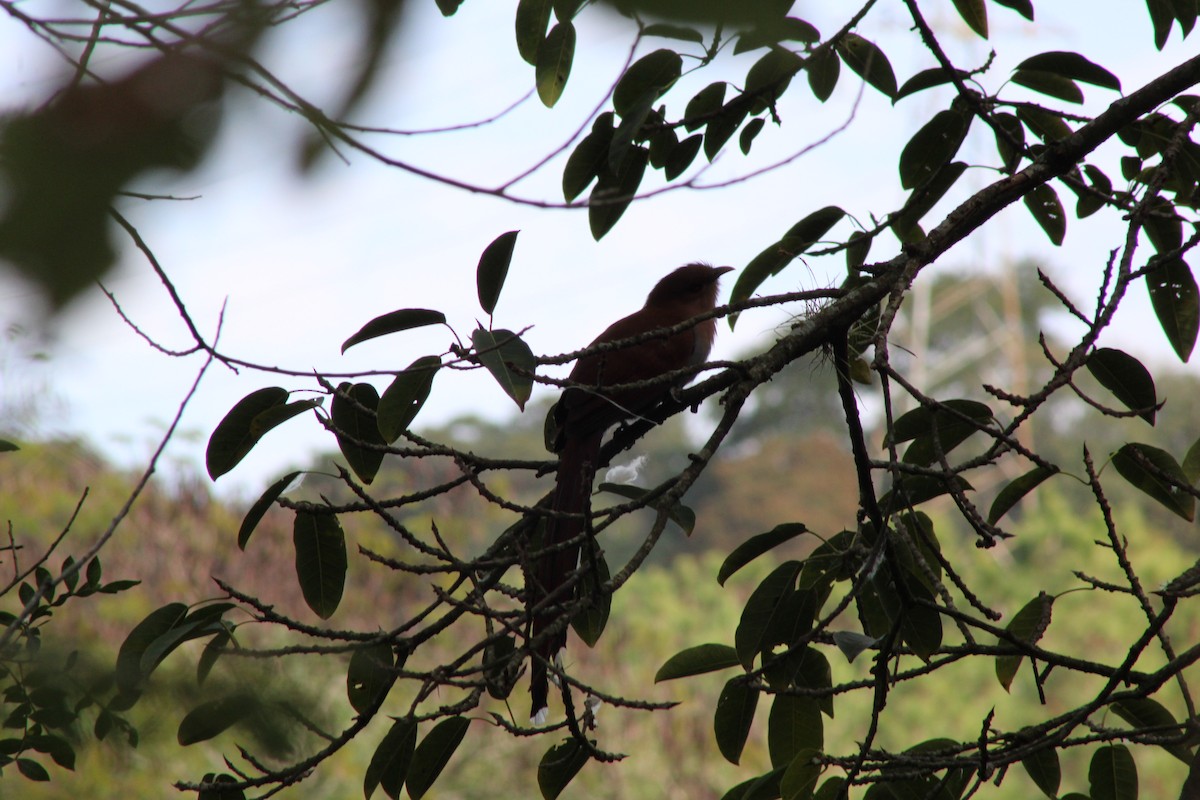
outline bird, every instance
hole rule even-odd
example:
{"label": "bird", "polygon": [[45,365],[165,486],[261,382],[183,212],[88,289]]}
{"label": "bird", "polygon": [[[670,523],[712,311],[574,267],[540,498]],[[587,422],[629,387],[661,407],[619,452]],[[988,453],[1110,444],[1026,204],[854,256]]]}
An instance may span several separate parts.
{"label": "bird", "polygon": [[[676,269],[656,283],[641,309],[613,323],[591,343],[569,374],[568,385],[552,411],[552,447],[559,457],[555,486],[542,544],[544,550],[582,537],[592,483],[604,434],[615,423],[646,413],[693,377],[686,372],[668,381],[653,381],[658,377],[705,363],[716,335],[715,318],[701,320],[683,330],[654,336],[653,332],[668,329],[712,311],[716,305],[719,278],[732,267],[692,263]],[[527,607],[544,606],[530,615],[535,654],[531,661],[531,720],[543,723],[548,710],[548,663],[566,644],[566,628],[549,635],[542,634],[554,624],[569,597],[561,589],[577,565],[580,549],[578,543],[541,555],[529,569]],[[618,349],[592,351],[596,346],[638,337],[641,341]]]}

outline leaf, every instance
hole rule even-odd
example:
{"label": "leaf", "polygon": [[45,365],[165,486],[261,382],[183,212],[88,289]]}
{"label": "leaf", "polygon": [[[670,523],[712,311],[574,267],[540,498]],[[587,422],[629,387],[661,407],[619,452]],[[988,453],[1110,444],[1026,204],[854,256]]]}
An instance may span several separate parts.
{"label": "leaf", "polygon": [[776,617],[786,610],[785,597],[794,592],[795,580],[802,566],[800,561],[788,561],[776,568],[761,582],[748,599],[742,613],[735,634],[735,648],[741,664],[748,670],[752,667],[755,657],[771,645],[769,633],[775,627]]}
{"label": "leaf", "polygon": [[1059,114],[1032,106],[1022,106],[1017,109],[1017,116],[1035,135],[1047,142],[1065,139],[1071,135],[1072,131]]}
{"label": "leaf", "polygon": [[381,786],[386,794],[394,800],[399,796],[412,760],[417,738],[417,722],[409,716],[396,720],[376,748],[364,777],[364,797],[369,800],[376,786]]}
{"label": "leaf", "polygon": [[214,480],[233,469],[249,452],[261,436],[252,433],[252,422],[261,412],[284,405],[289,393],[281,387],[267,387],[252,392],[237,403],[225,416],[210,436],[206,453],[206,465],[209,476]]}
{"label": "leaf", "polygon": [[470,718],[455,716],[444,719],[435,726],[417,747],[407,777],[407,791],[412,800],[419,800],[430,788],[447,765],[464,738],[470,724]]}
{"label": "leaf", "polygon": [[543,756],[538,765],[537,778],[540,791],[544,800],[555,800],[589,760],[589,754],[580,743],[571,738],[550,748]]}
{"label": "leaf", "polygon": [[967,136],[969,119],[953,109],[939,112],[912,137],[902,150],[899,162],[899,170],[902,188],[912,189],[929,181],[940,169],[951,161]]}
{"label": "leaf", "polygon": [[955,8],[965,23],[978,35],[983,39],[988,39],[988,21],[984,0],[953,0]]}
{"label": "leaf", "polygon": [[1058,796],[1058,791],[1061,780],[1061,769],[1057,749],[1053,747],[1047,747],[1035,751],[1021,761],[1022,766],[1038,788],[1051,800],[1055,800]]}
{"label": "leaf", "polygon": [[12,452],[20,450],[20,447],[16,444],[7,440],[0,440],[0,452]]}
{"label": "leaf", "polygon": [[724,585],[725,581],[743,567],[759,556],[792,539],[809,531],[803,523],[782,523],[769,531],[752,537],[741,544],[730,553],[720,567],[717,579],[719,584]]}
{"label": "leaf", "polygon": [[532,66],[537,64],[538,51],[545,37],[551,13],[551,0],[520,0],[517,6],[515,20],[515,29],[517,49],[522,59]]}
{"label": "leaf", "polygon": [[593,124],[591,132],[583,138],[568,158],[563,175],[563,192],[566,201],[571,202],[591,184],[606,168],[614,131],[613,126],[614,115],[611,111],[599,115]]}
{"label": "leaf", "polygon": [[1109,348],[1098,348],[1091,353],[1086,362],[1087,370],[1124,405],[1153,426],[1158,404],[1153,378],[1147,369],[1135,358],[1120,350]]}
{"label": "leaf", "polygon": [[1013,9],[1030,21],[1034,21],[1034,11],[1031,0],[993,0],[999,5]]}
{"label": "leaf", "polygon": [[536,86],[539,98],[547,108],[553,107],[561,96],[570,74],[576,41],[576,33],[573,24],[569,22],[560,22],[552,28],[538,49],[535,71]]}
{"label": "leaf", "polygon": [[751,108],[751,113],[759,113],[773,105],[777,98],[783,94],[794,75],[802,68],[804,62],[799,56],[789,50],[781,48],[772,48],[757,61],[749,70],[745,79],[744,94],[754,96],[754,102]]}
{"label": "leaf", "polygon": [[938,407],[921,406],[904,414],[894,422],[892,431],[885,439],[885,446],[911,440],[913,444],[904,455],[904,462],[924,465],[932,464],[936,459],[935,436],[943,453],[947,453],[978,431],[986,428],[993,419],[993,413],[989,406],[976,401],[961,399],[944,400]]}
{"label": "leaf", "polygon": [[352,346],[377,337],[406,330],[437,324],[446,324],[446,317],[441,311],[413,308],[396,310],[372,319],[344,342],[341,347],[342,354]]}
{"label": "leaf", "polygon": [[1182,258],[1174,258],[1146,273],[1146,283],[1153,309],[1168,340],[1182,362],[1188,361],[1195,345],[1200,327],[1200,290],[1189,266]]}
{"label": "leaf", "polygon": [[686,130],[694,131],[708,123],[706,118],[719,112],[723,107],[727,84],[722,81],[711,83],[692,97],[687,104],[685,110]]}
{"label": "leaf", "polygon": [[511,636],[502,636],[489,642],[484,650],[483,663],[484,676],[489,695],[496,699],[503,700],[509,696],[516,683],[517,679],[524,669],[520,659],[516,657],[516,647],[515,638]]}
{"label": "leaf", "polygon": [[743,129],[739,138],[739,147],[744,155],[748,155],[750,151],[753,140],[761,131],[765,124],[764,118],[753,118]]}
{"label": "leaf", "polygon": [[892,230],[903,243],[910,243],[925,237],[917,224],[949,190],[953,186],[966,170],[966,163],[956,161],[945,165],[934,177],[913,191],[900,212],[892,217]]}
{"label": "leaf", "polygon": [[1018,502],[1026,495],[1051,475],[1056,474],[1057,470],[1037,466],[1007,484],[997,495],[993,502],[988,514],[987,521],[989,525],[993,525]]}
{"label": "leaf", "polygon": [[330,513],[318,514],[306,511],[297,511],[294,522],[295,571],[306,603],[321,619],[328,619],[336,610],[342,597],[348,561],[344,534],[336,516]]}
{"label": "leaf", "polygon": [[848,66],[868,83],[889,98],[894,98],[897,93],[897,83],[893,69],[882,51],[873,43],[854,33],[848,33],[836,44],[837,53]]}
{"label": "leaf", "polygon": [[593,563],[594,568],[583,572],[578,585],[578,597],[582,604],[579,610],[571,619],[570,624],[582,641],[589,647],[594,647],[603,633],[610,615],[612,598],[611,592],[606,592],[603,587],[611,578],[608,565],[603,555],[593,543],[591,553],[583,552],[584,564]]}
{"label": "leaf", "polygon": [[1196,485],[1200,478],[1200,439],[1197,439],[1191,446],[1188,451],[1181,466],[1183,472],[1189,484]]}
{"label": "leaf", "polygon": [[615,173],[608,169],[599,178],[589,197],[588,206],[589,227],[594,239],[599,240],[612,229],[631,203],[643,178],[649,157],[647,148],[634,146],[630,148],[629,153],[620,171]]}
{"label": "leaf", "polygon": [[490,330],[479,328],[472,333],[472,344],[479,360],[493,376],[502,388],[522,411],[531,394],[536,360],[529,346],[514,332],[502,329]]}
{"label": "leaf", "polygon": [[258,703],[257,695],[247,692],[239,692],[219,699],[203,703],[190,711],[180,723],[177,732],[178,745],[185,746],[208,740],[218,735],[256,710]]}
{"label": "leaf", "polygon": [[696,134],[685,139],[676,147],[672,149],[664,168],[664,175],[668,181],[673,180],[681,175],[691,164],[700,150],[703,140],[703,135]]}
{"label": "leaf", "polygon": [[[673,522],[687,535],[691,535],[695,528],[696,518],[694,510],[676,501],[672,506],[667,509],[667,516]],[[597,488],[597,492],[608,492],[635,501],[639,501],[648,494],[656,490],[650,490],[631,484],[622,484],[603,482]],[[652,508],[659,508],[660,504],[652,504]]]}
{"label": "leaf", "polygon": [[1095,63],[1077,53],[1061,51],[1051,51],[1027,58],[1017,66],[1018,70],[1029,70],[1053,73],[1070,80],[1083,82],[1117,91],[1121,91],[1121,85],[1117,76]]}
{"label": "leaf", "polygon": [[17,758],[16,762],[18,770],[22,776],[29,780],[40,782],[49,781],[50,777],[45,768],[38,762],[28,758]]}
{"label": "leaf", "polygon": [[840,75],[840,60],[835,52],[831,50],[826,50],[810,56],[805,66],[808,77],[809,86],[814,95],[819,101],[824,102],[831,96]]}
{"label": "leaf", "polygon": [[486,247],[479,260],[476,273],[478,299],[483,310],[490,316],[495,308],[509,268],[517,236],[520,231],[512,230],[501,234]]}
{"label": "leaf", "polygon": [[704,137],[703,149],[707,158],[711,162],[741,125],[750,110],[753,100],[744,96],[739,96],[729,101],[714,118],[708,122]]}
{"label": "leaf", "polygon": [[439,356],[425,356],[415,360],[404,371],[400,372],[385,391],[379,402],[377,413],[377,423],[384,442],[393,443],[408,429],[428,398],[434,378],[442,363]]}
{"label": "leaf", "polygon": [[653,36],[703,43],[704,39],[700,32],[692,28],[662,23],[647,25],[642,32],[642,36]]}
{"label": "leaf", "polygon": [[166,604],[152,612],[133,628],[122,643],[117,656],[114,676],[118,687],[125,692],[139,690],[143,681],[149,675],[149,671],[143,671],[143,656],[149,646],[184,620],[187,614],[187,607],[184,603],[175,602]]}
{"label": "leaf", "polygon": [[347,697],[352,707],[360,714],[365,713],[377,700],[381,692],[386,690],[395,679],[394,665],[395,659],[392,649],[387,643],[377,643],[355,649],[350,660],[347,673]]}
{"label": "leaf", "polygon": [[[1125,699],[1112,704],[1111,708],[1119,716],[1135,728],[1155,728],[1160,729],[1174,727],[1178,728],[1179,724],[1170,711],[1153,698],[1145,697],[1134,697]],[[1191,764],[1193,756],[1188,746],[1178,743],[1164,743],[1159,745],[1177,759],[1186,764]],[[1155,731],[1155,735],[1163,735],[1161,731]]]}
{"label": "leaf", "polygon": [[[1054,598],[1045,592],[1040,592],[1037,597],[1028,602],[1012,619],[1006,629],[1009,634],[1021,641],[1031,644],[1036,644],[1044,634],[1051,621]],[[996,657],[995,668],[998,681],[1005,690],[1009,692],[1013,680],[1023,658],[1020,654]]]}
{"label": "leaf", "polygon": [[1063,243],[1065,237],[1067,221],[1064,209],[1054,189],[1047,184],[1042,184],[1024,196],[1024,202],[1033,217],[1054,245],[1059,246]]}
{"label": "leaf", "polygon": [[947,493],[954,489],[960,492],[973,491],[972,485],[959,475],[946,478],[923,475],[902,475],[890,491],[886,492],[879,500],[880,507],[890,510],[898,510],[915,506]]}
{"label": "leaf", "polygon": [[682,69],[682,57],[671,49],[658,49],[635,61],[621,77],[613,90],[613,108],[618,116],[624,117],[636,108],[648,96],[651,103],[663,95],[680,76]]}
{"label": "leaf", "polygon": [[1009,138],[1002,135],[999,130],[995,130],[995,138],[996,146],[1005,170],[1011,173],[1019,166],[1022,155],[1022,149],[1025,143],[1024,129],[1017,116],[1006,112],[994,114],[993,120],[998,128],[1007,133]]}
{"label": "leaf", "polygon": [[250,537],[259,523],[274,503],[292,484],[301,473],[299,470],[289,473],[272,484],[268,488],[254,503],[247,512],[239,528],[237,544],[240,550],[244,551]]}
{"label": "leaf", "polygon": [[331,404],[331,418],[339,448],[353,472],[367,485],[372,482],[383,460],[385,443],[379,432],[376,413],[379,402],[378,392],[371,384],[342,382],[338,387]]}
{"label": "leaf", "polygon": [[923,70],[907,80],[898,90],[895,101],[927,89],[952,83],[952,75],[956,76],[961,80],[966,80],[970,78],[970,74],[963,70],[955,70],[952,74],[940,66]]}
{"label": "leaf", "polygon": [[226,650],[233,641],[232,635],[226,631],[213,636],[205,646],[197,663],[197,683],[202,685],[210,673],[217,660]]}
{"label": "leaf", "polygon": [[714,717],[714,731],[719,750],[724,757],[733,764],[738,764],[750,731],[759,697],[759,691],[746,682],[745,676],[737,676],[726,683],[719,698]]}
{"label": "leaf", "polygon": [[1083,92],[1074,81],[1051,72],[1018,69],[1013,75],[1012,79],[1013,83],[1023,86],[1041,94],[1075,104],[1083,103],[1084,97]]}
{"label": "leaf", "polygon": [[736,666],[740,663],[735,649],[727,645],[711,643],[691,647],[681,651],[669,659],[660,667],[655,676],[655,683],[712,672]]}
{"label": "leaf", "polygon": [[1156,473],[1162,473],[1181,483],[1190,483],[1180,466],[1168,452],[1146,444],[1130,443],[1125,445],[1112,456],[1112,461],[1119,474],[1135,487],[1189,522],[1194,520],[1195,498],[1174,488]]}
{"label": "leaf", "polygon": [[1136,765],[1133,757],[1126,746],[1118,745],[1101,746],[1093,756],[1089,765],[1088,776],[1092,800],[1136,800],[1138,796],[1138,781]]}
{"label": "leaf", "polygon": [[773,700],[768,720],[768,750],[772,767],[786,767],[804,750],[819,751],[823,748],[823,724],[820,708],[815,697],[779,694]]}

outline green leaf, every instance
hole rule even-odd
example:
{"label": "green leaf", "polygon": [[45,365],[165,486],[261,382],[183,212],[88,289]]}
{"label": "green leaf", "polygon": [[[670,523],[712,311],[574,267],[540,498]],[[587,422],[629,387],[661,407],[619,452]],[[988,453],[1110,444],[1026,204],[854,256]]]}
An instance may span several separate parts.
{"label": "green leaf", "polygon": [[968,132],[969,120],[957,111],[945,110],[938,113],[911,138],[902,151],[899,162],[899,170],[902,188],[911,189],[926,183],[943,167],[950,162],[958,151]]}
{"label": "green leaf", "polygon": [[1027,58],[1017,66],[1017,70],[1029,70],[1053,73],[1070,80],[1083,82],[1117,91],[1121,91],[1121,85],[1117,76],[1095,63],[1077,53],[1061,51],[1051,51]]}
{"label": "green leaf", "polygon": [[1187,477],[1172,455],[1161,449],[1146,444],[1130,443],[1125,445],[1112,456],[1113,463],[1119,474],[1135,487],[1189,522],[1194,520],[1195,498],[1177,490],[1156,473],[1162,473],[1181,483],[1189,484]]}
{"label": "green leaf", "polygon": [[412,760],[417,738],[417,722],[410,717],[397,719],[376,748],[364,777],[364,797],[369,800],[377,786],[381,786],[386,794],[393,800],[397,799],[404,784]]}
{"label": "green leaf", "polygon": [[372,319],[344,342],[341,347],[342,354],[352,346],[377,337],[410,329],[437,324],[446,324],[446,317],[441,311],[413,308],[396,310]]}
{"label": "green leaf", "polygon": [[741,544],[725,559],[718,573],[717,582],[723,586],[725,581],[743,567],[759,556],[792,539],[809,531],[803,523],[782,523],[769,531],[752,537]]}
{"label": "green leaf", "polygon": [[717,671],[736,666],[740,663],[735,649],[727,645],[711,643],[691,647],[681,651],[669,659],[660,667],[655,676],[655,683]]}
{"label": "green leaf", "polygon": [[649,159],[649,154],[647,148],[635,146],[630,148],[619,172],[605,171],[599,178],[589,197],[588,209],[589,227],[594,239],[599,240],[612,229],[631,203],[643,178]]}
{"label": "green leaf", "polygon": [[775,100],[783,94],[794,75],[799,72],[805,62],[792,51],[781,48],[772,48],[749,69],[745,80],[744,95],[753,95],[755,100],[751,108],[751,113],[759,113],[774,104]]}
{"label": "green leaf", "polygon": [[806,748],[799,751],[787,767],[780,781],[780,795],[783,800],[808,800],[814,796],[814,790],[822,772],[822,767],[817,758],[820,754],[819,748]]}
{"label": "green leaf", "polygon": [[1012,79],[1013,83],[1023,86],[1041,94],[1075,104],[1081,104],[1084,99],[1083,92],[1074,81],[1054,73],[1034,70],[1019,69],[1013,73]]}
{"label": "green leaf", "polygon": [[367,485],[372,482],[383,460],[384,454],[382,447],[386,444],[379,432],[376,413],[379,402],[378,392],[371,384],[342,382],[338,387],[331,404],[331,418],[339,448],[354,473]]}
{"label": "green leaf", "polygon": [[288,392],[281,387],[267,387],[253,392],[243,398],[228,412],[210,436],[206,453],[206,465],[209,476],[214,480],[232,469],[247,455],[262,435],[255,435],[252,430],[253,420],[262,412],[281,406],[286,403]]}
{"label": "green leaf", "polygon": [[980,402],[962,399],[952,399],[941,403],[939,407],[933,408],[922,406],[907,412],[895,421],[890,435],[885,440],[885,445],[912,440],[913,444],[908,448],[903,459],[906,463],[928,465],[935,462],[938,444],[945,455],[975,433],[988,427],[993,418],[993,413],[989,406]]}
{"label": "green leaf", "polygon": [[1035,751],[1021,761],[1022,766],[1038,788],[1051,800],[1057,799],[1061,778],[1061,769],[1057,750],[1053,747],[1048,747]]}
{"label": "green leaf", "polygon": [[961,492],[971,491],[974,487],[958,474],[948,479],[925,475],[901,475],[891,490],[885,493],[879,500],[881,508],[894,511],[915,506],[947,493],[954,489]]}
{"label": "green leaf", "polygon": [[813,597],[812,591],[795,591],[795,581],[803,564],[797,561],[788,561],[778,567],[760,583],[747,601],[735,633],[735,646],[741,663],[749,670],[757,654],[768,652],[773,645],[793,642],[798,628],[805,629],[811,626],[813,610],[808,601]]}
{"label": "green leaf", "polygon": [[999,5],[1013,9],[1030,21],[1034,21],[1034,11],[1031,0],[993,0]]}
{"label": "green leaf", "polygon": [[952,74],[941,67],[935,67],[923,70],[907,80],[899,89],[895,99],[897,100],[927,89],[948,84],[953,82],[952,76],[956,75],[960,80],[966,80],[970,78],[970,74],[962,70],[955,70]]}
{"label": "green leaf", "polygon": [[[174,602],[160,607],[148,615],[129,632],[119,649],[116,662],[115,677],[117,685],[121,690],[126,692],[140,689],[143,679],[149,676],[149,671],[143,671],[143,656],[151,644],[170,631],[185,619],[187,614],[187,607],[184,603]],[[152,670],[155,665],[150,665]]]}
{"label": "green leaf", "polygon": [[847,33],[837,44],[837,53],[848,66],[868,83],[889,98],[895,98],[897,91],[897,82],[893,69],[883,52],[873,43],[854,33]]}
{"label": "green leaf", "polygon": [[589,569],[583,573],[578,585],[578,597],[583,604],[580,609],[571,619],[570,624],[582,641],[589,647],[594,647],[603,633],[610,615],[612,598],[610,592],[605,592],[602,586],[612,578],[605,557],[593,543],[593,553],[583,552],[584,565],[594,562],[594,569]]}
{"label": "green leaf", "polygon": [[[1148,697],[1136,697],[1122,700],[1112,704],[1111,708],[1119,716],[1135,728],[1156,729],[1179,727],[1179,723],[1167,709],[1157,701]],[[1179,743],[1166,744],[1159,745],[1177,759],[1186,764],[1192,764],[1193,756],[1189,747]],[[1154,735],[1162,735],[1162,730],[1157,730]]]}
{"label": "green leaf", "polygon": [[635,61],[621,77],[613,91],[613,107],[618,116],[624,117],[636,108],[648,96],[651,103],[663,95],[680,76],[682,69],[682,57],[671,49],[658,49]]}
{"label": "green leaf", "polygon": [[1200,327],[1200,290],[1189,266],[1182,258],[1174,258],[1146,273],[1146,283],[1154,311],[1169,342],[1182,362],[1188,361],[1195,345]]}
{"label": "green leaf", "polygon": [[588,187],[592,181],[603,173],[607,167],[609,154],[614,131],[613,126],[613,112],[605,112],[597,117],[589,134],[583,138],[568,158],[563,175],[563,189],[565,201],[571,202]]}
{"label": "green leaf", "polygon": [[407,778],[408,793],[412,800],[419,800],[430,788],[447,765],[464,738],[470,724],[470,719],[460,716],[445,718],[434,727],[416,749]]}
{"label": "green leaf", "polygon": [[1101,746],[1093,756],[1089,765],[1088,776],[1092,800],[1138,800],[1138,779],[1136,765],[1132,755],[1126,746],[1118,745]]}
{"label": "green leaf", "polygon": [[544,800],[555,800],[589,760],[589,754],[580,743],[571,738],[550,748],[543,756],[538,765],[537,778],[540,791]]}
{"label": "green leaf", "polygon": [[[1043,636],[1051,621],[1054,598],[1043,591],[1038,596],[1031,600],[1015,615],[1005,630],[1019,640],[1033,645]],[[1005,690],[1009,692],[1013,680],[1023,658],[1020,654],[996,657],[995,669],[998,681]]]}
{"label": "green leaf", "polygon": [[1032,106],[1021,106],[1016,112],[1019,119],[1037,136],[1047,142],[1065,139],[1071,135],[1072,131],[1059,114]]}
{"label": "green leaf", "polygon": [[642,32],[643,36],[655,36],[699,43],[703,43],[704,39],[700,32],[692,28],[662,23],[647,25]]}
{"label": "green leaf", "polygon": [[[695,528],[696,518],[694,510],[676,501],[667,511],[668,518],[678,526],[685,534],[690,536]],[[597,492],[605,492],[615,494],[630,500],[639,501],[648,494],[655,490],[646,489],[632,484],[620,484],[604,482],[597,487]],[[655,509],[660,506],[652,504]]]}
{"label": "green leaf", "polygon": [[805,66],[811,91],[819,101],[824,102],[832,95],[840,75],[840,60],[835,52],[831,50],[826,50],[810,56]]}
{"label": "green leaf", "polygon": [[65,769],[75,770],[76,754],[73,745],[61,736],[53,735],[30,736],[26,742],[37,751],[50,755],[54,762]]}
{"label": "green leaf", "polygon": [[239,528],[237,544],[240,550],[244,551],[250,537],[259,523],[274,503],[292,484],[301,473],[299,470],[289,473],[272,484],[254,503],[247,512]]}
{"label": "green leaf", "polygon": [[520,0],[517,6],[515,18],[515,29],[517,49],[522,59],[531,65],[537,65],[539,49],[545,37],[551,13],[551,0]]}
{"label": "green leaf", "polygon": [[502,388],[522,410],[531,395],[536,359],[528,345],[514,332],[502,329],[490,330],[479,328],[472,333],[472,343],[480,362],[486,367]]}
{"label": "green leaf", "polygon": [[219,699],[203,703],[190,711],[180,723],[177,732],[178,745],[185,746],[212,739],[256,710],[259,702],[257,695],[249,692],[239,692]]}
{"label": "green leaf", "polygon": [[1001,159],[1005,171],[1012,173],[1019,166],[1022,155],[1021,149],[1025,142],[1024,129],[1017,116],[1006,112],[994,114],[993,120],[999,128],[1003,129],[1016,144],[1016,146],[1006,138],[997,130],[995,134],[996,147]]}
{"label": "green leaf", "polygon": [[390,443],[395,441],[408,429],[428,398],[434,378],[442,363],[439,356],[425,356],[415,360],[404,371],[400,372],[385,391],[379,402],[377,416],[379,430],[385,442]]}
{"label": "green leaf", "polygon": [[38,762],[28,758],[17,758],[16,762],[18,770],[22,776],[29,780],[40,782],[49,781],[50,777],[45,768]]}
{"label": "green leaf", "polygon": [[[935,609],[923,604],[914,604],[904,609],[902,618],[901,631],[904,640],[913,650],[917,656],[927,663],[941,646],[943,635],[942,615]],[[910,594],[915,599],[933,603],[936,599],[931,589],[913,575],[905,575],[905,582]]]}
{"label": "green leaf", "polygon": [[366,712],[378,699],[380,693],[387,689],[395,679],[394,665],[395,659],[392,649],[387,643],[377,643],[355,649],[350,660],[347,673],[347,697],[352,707],[360,714]]}
{"label": "green leaf", "polygon": [[490,316],[494,311],[510,265],[517,236],[520,231],[514,230],[500,235],[487,246],[480,257],[476,274],[478,299],[483,310]]}
{"label": "green leaf", "polygon": [[1063,243],[1065,237],[1067,222],[1065,211],[1054,189],[1047,184],[1042,184],[1024,196],[1024,202],[1033,217],[1054,245],[1059,246]]}
{"label": "green leaf", "polygon": [[1051,475],[1056,474],[1057,470],[1037,466],[1007,484],[997,495],[993,502],[988,514],[987,521],[989,525],[993,525],[1018,502],[1026,495]]}
{"label": "green leaf", "polygon": [[218,659],[234,641],[232,635],[227,631],[214,635],[205,646],[197,663],[197,684],[203,684]]}
{"label": "green leaf", "polygon": [[1187,481],[1192,485],[1196,485],[1200,478],[1200,439],[1197,439],[1188,450],[1181,467]]}
{"label": "green leaf", "polygon": [[714,717],[714,731],[719,750],[724,757],[733,764],[738,764],[750,731],[759,697],[759,691],[746,682],[745,676],[738,676],[727,682],[719,698]]}
{"label": "green leaf", "polygon": [[956,161],[945,165],[934,177],[913,191],[905,205],[892,219],[893,231],[902,243],[909,243],[925,237],[920,230],[918,223],[949,190],[966,170],[966,163]]}
{"label": "green leaf", "polygon": [[537,92],[544,105],[549,108],[554,106],[560,98],[570,74],[576,41],[576,33],[573,24],[569,22],[560,22],[554,26],[538,48],[535,72]]}
{"label": "green leaf", "polygon": [[1109,348],[1098,348],[1089,355],[1086,364],[1088,371],[1124,405],[1150,424],[1154,425],[1158,403],[1153,378],[1147,369],[1135,358],[1120,350]]}
{"label": "green leaf", "polygon": [[708,123],[708,116],[717,114],[723,107],[727,84],[722,81],[711,83],[692,97],[687,104],[685,110],[686,130],[694,131]]}
{"label": "green leaf", "polygon": [[721,800],[774,800],[780,797],[780,780],[784,772],[784,768],[777,768],[768,772],[737,784],[722,795]]}
{"label": "green leaf", "polygon": [[983,39],[988,39],[988,23],[986,9],[984,0],[953,0],[955,7],[963,21],[978,35]]}
{"label": "green leaf", "polygon": [[7,440],[0,440],[0,452],[12,452],[17,451],[21,448],[16,444]]}
{"label": "green leaf", "polygon": [[297,511],[294,523],[295,571],[306,603],[321,619],[328,619],[336,610],[342,597],[348,561],[344,534],[336,516],[332,514],[317,514],[306,511]]}
{"label": "green leaf", "polygon": [[786,767],[804,750],[819,751],[823,748],[823,723],[820,708],[816,698],[796,695],[778,694],[773,700],[768,720],[768,749],[772,767]]}

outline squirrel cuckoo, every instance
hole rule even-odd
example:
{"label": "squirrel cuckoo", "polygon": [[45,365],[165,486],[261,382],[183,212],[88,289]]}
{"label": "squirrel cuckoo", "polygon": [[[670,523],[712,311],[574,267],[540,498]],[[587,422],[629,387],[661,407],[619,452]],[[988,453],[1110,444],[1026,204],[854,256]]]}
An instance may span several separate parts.
{"label": "squirrel cuckoo", "polygon": [[551,515],[547,520],[543,548],[550,548],[575,539],[575,544],[541,556],[530,570],[528,607],[545,606],[532,615],[532,636],[539,639],[531,665],[532,718],[540,723],[548,706],[548,662],[566,645],[566,628],[552,635],[541,635],[560,617],[562,605],[572,598],[561,588],[577,566],[590,493],[603,436],[614,423],[646,412],[691,378],[685,374],[668,382],[654,382],[653,378],[705,362],[716,334],[715,319],[706,319],[682,331],[654,336],[653,331],[670,328],[712,310],[716,304],[719,276],[733,268],[697,264],[682,266],[660,280],[649,294],[643,308],[609,326],[589,347],[642,336],[643,340],[624,348],[586,354],[578,359],[568,378],[574,385],[565,389],[553,411],[557,434],[553,446],[559,457]]}

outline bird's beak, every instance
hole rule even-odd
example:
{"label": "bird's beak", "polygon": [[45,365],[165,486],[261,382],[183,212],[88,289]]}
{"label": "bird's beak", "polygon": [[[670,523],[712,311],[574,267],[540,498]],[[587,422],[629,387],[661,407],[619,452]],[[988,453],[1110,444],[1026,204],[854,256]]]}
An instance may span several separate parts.
{"label": "bird's beak", "polygon": [[714,268],[714,271],[718,276],[723,274],[734,270],[734,268],[730,266],[722,266]]}

